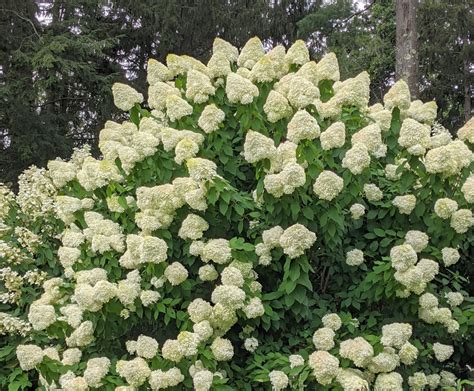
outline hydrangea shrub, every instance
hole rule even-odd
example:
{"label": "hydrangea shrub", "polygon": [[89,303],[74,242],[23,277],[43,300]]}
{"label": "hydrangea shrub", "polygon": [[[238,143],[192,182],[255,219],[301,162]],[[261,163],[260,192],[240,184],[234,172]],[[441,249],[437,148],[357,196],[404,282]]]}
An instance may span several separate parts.
{"label": "hydrangea shrub", "polygon": [[53,160],[46,169],[31,168],[22,175],[18,196],[3,186],[1,196],[1,283],[0,332],[9,344],[0,349],[2,384],[25,388],[36,383],[49,390],[254,390],[315,389],[363,391],[439,389],[459,385],[472,354],[473,307],[469,293],[474,193],[474,120],[470,120],[454,137],[436,122],[436,103],[412,101],[406,83],[396,82],[379,103],[369,106],[369,76],[366,72],[341,82],[337,59],[331,52],[317,62],[311,60],[304,42],[298,40],[286,51],[282,45],[266,51],[258,38],[253,38],[240,50],[217,37],[207,66],[190,56],[169,55],[165,64],[149,60],[147,96],[124,84],[113,85],[114,104],[129,115],[123,123],[108,121],[99,135],[100,159],[92,157],[87,148],[76,150],[70,160]]}

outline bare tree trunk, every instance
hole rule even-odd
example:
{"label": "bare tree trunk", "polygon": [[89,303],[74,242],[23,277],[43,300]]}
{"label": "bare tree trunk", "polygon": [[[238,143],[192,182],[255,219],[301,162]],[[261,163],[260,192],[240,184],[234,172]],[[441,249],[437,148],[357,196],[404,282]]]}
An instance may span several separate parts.
{"label": "bare tree trunk", "polygon": [[419,95],[418,74],[419,65],[418,46],[418,37],[416,19],[418,4],[419,0],[396,0],[396,80],[402,79],[407,82],[412,97],[416,97]]}
{"label": "bare tree trunk", "polygon": [[[468,58],[464,58],[463,64],[464,88],[464,119],[466,123],[471,117],[472,106],[471,85],[470,81],[471,77],[471,73],[469,67],[469,62]],[[463,43],[464,49],[467,53],[467,46],[469,45],[467,37],[463,37]]]}

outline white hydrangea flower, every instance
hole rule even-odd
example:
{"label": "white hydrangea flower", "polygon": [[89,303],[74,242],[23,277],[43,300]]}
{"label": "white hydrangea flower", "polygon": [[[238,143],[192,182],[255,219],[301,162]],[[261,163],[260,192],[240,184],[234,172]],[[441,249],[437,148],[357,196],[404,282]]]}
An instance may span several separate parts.
{"label": "white hydrangea flower", "polygon": [[315,331],[312,339],[315,346],[317,350],[322,350],[327,351],[332,349],[335,345],[334,339],[335,335],[334,330],[328,327],[324,327]]}
{"label": "white hydrangea flower", "polygon": [[375,381],[374,387],[374,391],[403,391],[403,378],[399,373],[395,372],[388,373],[382,373],[378,375]]}
{"label": "white hydrangea flower", "polygon": [[474,224],[474,217],[472,211],[468,209],[459,209],[452,214],[451,217],[450,225],[457,233],[462,234],[467,232]]}
{"label": "white hydrangea flower", "polygon": [[77,168],[74,164],[70,162],[65,162],[58,159],[50,161],[47,164],[49,176],[53,182],[56,188],[60,188],[66,185],[69,181],[73,180],[76,176]]}
{"label": "white hydrangea flower", "polygon": [[225,117],[225,113],[221,110],[214,104],[210,104],[205,107],[200,116],[198,120],[198,124],[201,129],[206,133],[211,133],[219,129],[219,125],[224,121]]}
{"label": "white hydrangea flower", "polygon": [[29,344],[25,345],[19,344],[16,349],[16,355],[21,368],[26,371],[33,369],[42,362],[44,354],[42,349],[35,345]]}
{"label": "white hydrangea flower", "polygon": [[[231,67],[231,63],[228,58],[224,53],[220,52],[215,52],[211,57],[208,62],[207,67],[209,71],[209,76],[212,78],[218,78],[227,76],[232,71]],[[217,80],[222,80],[221,78]],[[216,84],[217,86],[217,81]]]}
{"label": "white hydrangea flower", "polygon": [[73,331],[69,337],[66,337],[66,345],[69,347],[81,347],[86,346],[93,342],[95,338],[93,334],[94,330],[93,322],[89,321],[85,321]]}
{"label": "white hydrangea flower", "polygon": [[436,214],[442,219],[446,219],[450,218],[453,213],[458,210],[458,206],[457,202],[448,198],[440,198],[442,199],[438,199],[435,203],[434,209]]}
{"label": "white hydrangea flower", "polygon": [[193,108],[188,102],[177,95],[168,95],[166,98],[165,105],[166,109],[166,113],[171,122],[177,121],[184,117],[193,114]]}
{"label": "white hydrangea flower", "polygon": [[63,353],[63,357],[62,361],[61,361],[63,365],[74,365],[80,362],[82,356],[82,352],[80,349],[76,348],[68,348],[70,349],[66,349]]}
{"label": "white hydrangea flower", "polygon": [[312,353],[309,357],[308,364],[312,369],[317,381],[322,385],[329,385],[333,380],[336,376],[339,369],[339,361],[336,357],[325,351],[317,351]]}
{"label": "white hydrangea flower", "polygon": [[252,82],[263,83],[267,83],[280,78],[288,72],[288,65],[285,61],[285,48],[281,45],[277,45],[266,54],[258,60],[256,64],[251,69],[249,77]]}
{"label": "white hydrangea flower", "polygon": [[[171,387],[175,387],[179,384],[185,380],[184,376],[181,372],[179,368],[173,367],[166,371],[159,370],[151,371],[149,379],[149,383],[153,391],[157,391],[163,389]],[[133,390],[126,390],[129,391],[135,391]]]}
{"label": "white hydrangea flower", "polygon": [[358,203],[354,203],[350,208],[351,217],[355,220],[357,220],[361,218],[365,213],[365,209],[364,205]]}
{"label": "white hydrangea flower", "polygon": [[259,317],[264,315],[265,310],[263,304],[260,298],[256,297],[253,297],[249,302],[243,309],[243,310],[245,314],[248,319],[251,319]]}
{"label": "white hydrangea flower", "polygon": [[234,350],[232,344],[230,340],[219,337],[214,339],[211,345],[211,350],[214,356],[217,361],[227,361],[231,360],[234,354]]}
{"label": "white hydrangea flower", "polygon": [[437,360],[441,362],[443,362],[449,359],[452,355],[454,353],[454,349],[452,345],[446,345],[437,342],[433,344],[433,351]]}
{"label": "white hydrangea flower", "polygon": [[231,309],[238,309],[243,307],[246,295],[244,291],[240,288],[236,286],[230,285],[218,285],[213,291],[211,297],[211,301],[215,304],[220,304]]}
{"label": "white hydrangea flower", "polygon": [[205,74],[209,73],[208,72],[207,67],[203,63],[196,59],[190,56],[185,55],[167,54],[166,60],[167,66],[174,76],[185,74],[192,69],[197,70]]}
{"label": "white hydrangea flower", "polygon": [[383,197],[383,193],[376,184],[364,184],[363,189],[366,199],[371,202],[375,202],[380,201]]}
{"label": "white hydrangea flower", "polygon": [[401,347],[398,353],[400,358],[401,363],[405,365],[413,365],[415,362],[418,356],[418,349],[413,345],[409,342],[405,342]]}
{"label": "white hydrangea flower", "polygon": [[471,174],[466,180],[462,186],[461,189],[462,192],[466,201],[471,204],[474,203],[474,174]]}
{"label": "white hydrangea flower", "polygon": [[289,383],[289,381],[288,377],[284,372],[277,370],[273,370],[269,373],[269,377],[272,387],[272,391],[280,391],[286,389]]}
{"label": "white hydrangea flower", "polygon": [[435,101],[428,102],[424,103],[419,100],[414,100],[411,104],[407,112],[408,117],[412,118],[417,121],[423,123],[431,125],[435,121],[437,112],[437,105]]}
{"label": "white hydrangea flower", "polygon": [[[420,155],[424,154],[426,150],[431,146],[430,127],[422,124],[410,118],[408,118],[403,121],[400,131],[398,141],[399,145],[409,150],[407,151],[414,155]],[[419,153],[413,152],[418,150],[419,148]]]}
{"label": "white hydrangea flower", "polygon": [[34,302],[30,307],[28,315],[28,319],[32,326],[34,330],[44,330],[54,323],[56,320],[56,315],[54,307],[51,305],[36,304]]}
{"label": "white hydrangea flower", "polygon": [[129,234],[126,239],[127,249],[119,260],[120,265],[126,268],[133,269],[144,263],[159,263],[164,262],[167,258],[167,253],[168,247],[166,243],[163,239],[157,237],[146,235],[145,236],[139,235]]}
{"label": "white hydrangea flower", "polygon": [[228,42],[218,37],[216,37],[213,43],[213,53],[218,53],[218,52],[222,53],[228,58],[230,62],[236,62],[239,56],[239,53],[237,48]]}
{"label": "white hydrangea flower", "polygon": [[113,95],[114,103],[118,108],[124,111],[128,111],[137,103],[143,103],[143,95],[139,93],[134,89],[126,84],[120,83],[115,83],[112,87],[112,91]]}
{"label": "white hydrangea flower", "polygon": [[209,228],[209,224],[201,217],[197,215],[193,214],[188,214],[188,215],[183,222],[178,233],[178,236],[185,240],[187,239],[196,240],[202,238],[204,232]]}
{"label": "white hydrangea flower", "polygon": [[402,272],[408,270],[410,267],[415,265],[417,261],[417,256],[416,252],[411,245],[407,244],[395,246],[390,250],[390,256],[393,267],[398,271]]}
{"label": "white hydrangea flower", "polygon": [[151,359],[157,355],[158,349],[158,342],[153,338],[144,335],[140,335],[137,339],[136,344],[136,355],[142,357],[146,359]]}
{"label": "white hydrangea flower", "polygon": [[381,129],[377,123],[373,123],[359,130],[351,136],[351,141],[352,145],[359,143],[365,145],[369,153],[374,154],[378,151],[382,144]]}
{"label": "white hydrangea flower", "polygon": [[408,340],[412,334],[412,326],[407,323],[391,323],[382,327],[382,334],[381,343],[385,346],[390,347],[401,348]]}
{"label": "white hydrangea flower", "polygon": [[411,230],[406,233],[405,238],[405,243],[411,245],[414,250],[418,253],[424,250],[428,244],[429,240],[429,236],[425,233],[420,231],[415,230]]}
{"label": "white hydrangea flower", "polygon": [[364,261],[364,254],[361,250],[357,249],[349,250],[346,254],[346,264],[350,266],[357,266],[361,265]]}
{"label": "white hydrangea flower", "polygon": [[422,308],[426,308],[437,307],[439,303],[437,297],[430,293],[425,293],[419,297],[419,303]]}
{"label": "white hydrangea flower", "polygon": [[379,103],[369,106],[369,117],[376,122],[384,133],[389,131],[391,125],[392,115],[391,111],[384,109],[383,105]]}
{"label": "white hydrangea flower", "polygon": [[149,377],[151,373],[151,371],[147,363],[142,357],[137,357],[132,360],[128,361],[123,360],[119,360],[116,365],[116,369],[117,373],[127,381],[131,386],[135,387],[139,387],[145,383]]}
{"label": "white hydrangea flower", "polygon": [[405,110],[409,109],[411,101],[410,92],[408,86],[405,81],[399,80],[393,85],[385,95],[383,99],[385,107],[389,110],[391,110],[397,106],[400,110]]}
{"label": "white hydrangea flower", "polygon": [[377,374],[375,373],[390,372],[394,370],[400,365],[400,361],[399,356],[395,353],[395,349],[389,347],[384,349],[384,350],[372,358],[372,359],[368,366],[368,370],[372,373]]}
{"label": "white hydrangea flower", "polygon": [[357,143],[352,146],[346,153],[342,161],[342,167],[346,168],[350,170],[352,174],[357,175],[362,173],[362,171],[370,165],[370,158],[367,147],[361,143]]}
{"label": "white hydrangea flower", "polygon": [[263,107],[263,109],[268,119],[272,124],[284,118],[286,118],[292,115],[293,111],[286,97],[280,93],[272,89],[268,95],[267,99]]}
{"label": "white hydrangea flower", "polygon": [[341,107],[344,105],[349,106],[355,106],[365,111],[366,111],[370,95],[370,78],[368,73],[364,71],[355,77],[347,79],[340,83],[334,83],[333,88],[335,92],[335,96],[326,103],[330,103],[333,99],[336,106]]}
{"label": "white hydrangea flower", "polygon": [[211,389],[214,375],[211,371],[207,370],[201,370],[194,374],[193,379],[194,390],[197,391],[208,391]]}
{"label": "white hydrangea flower", "polygon": [[199,145],[194,142],[191,138],[185,137],[179,141],[175,148],[175,159],[174,159],[177,164],[182,164],[183,162],[196,156],[199,151]]}
{"label": "white hydrangea flower", "polygon": [[302,77],[298,76],[293,76],[289,81],[289,87],[288,92],[286,96],[291,105],[295,108],[300,109],[305,107],[313,103],[316,99],[320,97],[320,93],[318,88],[312,83],[306,79]]}
{"label": "white hydrangea flower", "polygon": [[147,65],[147,81],[149,85],[153,85],[159,82],[165,82],[172,79],[173,75],[167,67],[167,66],[158,61],[154,59],[149,59]]}
{"label": "white hydrangea flower", "polygon": [[238,58],[237,63],[239,67],[245,67],[251,70],[258,60],[265,55],[264,49],[262,43],[258,37],[254,37],[249,39],[242,49]]}
{"label": "white hydrangea flower", "polygon": [[317,71],[318,66],[317,65],[315,61],[306,61],[295,73],[295,75],[298,76],[302,77],[308,80],[316,86],[318,86],[319,81]]}
{"label": "white hydrangea flower", "polygon": [[216,171],[217,167],[215,163],[207,159],[199,158],[192,158],[187,160],[186,164],[190,177],[196,181],[209,180],[216,176]]}
{"label": "white hydrangea flower", "polygon": [[185,281],[188,277],[188,272],[186,268],[179,262],[173,262],[172,264],[168,265],[164,272],[164,274],[168,281],[174,286],[178,285]]}
{"label": "white hydrangea flower", "polygon": [[289,49],[285,57],[285,61],[290,64],[303,65],[309,61],[309,52],[307,46],[303,40],[296,40]]}
{"label": "white hydrangea flower", "polygon": [[304,109],[301,109],[296,112],[288,124],[287,139],[291,141],[296,144],[303,140],[312,140],[320,136],[320,130],[319,125],[316,119]]}
{"label": "white hydrangea flower", "polygon": [[403,196],[397,196],[393,199],[392,204],[396,207],[397,207],[400,214],[407,214],[407,215],[411,214],[416,205],[416,197],[413,195],[405,195]]}
{"label": "white hydrangea flower", "polygon": [[148,104],[152,109],[163,110],[166,108],[166,101],[168,97],[174,95],[178,97],[181,96],[180,91],[175,87],[167,83],[161,82],[157,82],[149,86],[148,93]]}
{"label": "white hydrangea flower", "polygon": [[369,390],[369,384],[366,380],[362,378],[363,374],[359,371],[352,369],[344,369],[340,368],[337,373],[336,378],[337,382],[342,386],[343,390],[351,391],[362,390]]}
{"label": "white hydrangea flower", "polygon": [[339,81],[340,77],[339,66],[337,58],[335,53],[331,52],[324,55],[322,59],[317,63],[316,69],[316,73],[318,82],[322,80],[326,80]]}
{"label": "white hydrangea flower", "polygon": [[102,380],[107,374],[109,370],[111,362],[107,357],[100,357],[98,358],[93,358],[88,360],[87,365],[83,377],[89,387],[98,388],[102,386]]}
{"label": "white hydrangea flower", "polygon": [[205,74],[194,69],[187,72],[186,91],[186,98],[192,102],[200,104],[206,102],[209,98],[211,96],[215,94],[215,89],[211,82],[210,78]]}
{"label": "white hydrangea flower", "polygon": [[442,254],[442,258],[444,263],[446,267],[448,267],[455,264],[459,261],[460,257],[459,251],[454,248],[446,247],[441,250]]}
{"label": "white hydrangea flower", "polygon": [[192,322],[194,323],[198,323],[204,320],[208,320],[211,315],[212,311],[212,305],[208,302],[200,298],[196,298],[188,306],[187,311]]}
{"label": "white hydrangea flower", "polygon": [[272,159],[276,154],[276,149],[274,143],[272,139],[267,137],[260,133],[256,132],[252,130],[249,130],[246,135],[244,146],[244,159],[250,163],[255,163],[262,160],[267,159]]}
{"label": "white hydrangea flower", "polygon": [[452,387],[456,385],[456,383],[457,377],[452,373],[448,371],[444,371],[444,370],[440,372],[441,379],[440,380],[440,385],[444,387]]}
{"label": "white hydrangea flower", "polygon": [[65,389],[73,391],[86,391],[89,389],[88,385],[86,381],[83,377],[79,376],[78,377],[72,376],[70,377],[72,378],[63,378],[63,381],[61,385],[63,389]]}
{"label": "white hydrangea flower", "polygon": [[228,267],[224,268],[221,274],[221,281],[223,285],[234,285],[240,287],[244,286],[244,278],[240,270],[232,266],[226,266]]}
{"label": "white hydrangea flower", "polygon": [[165,341],[162,347],[162,355],[164,359],[172,361],[177,363],[180,362],[183,357],[183,354],[181,344],[176,340],[172,340],[170,339]]}
{"label": "white hydrangea flower", "polygon": [[313,186],[313,190],[317,196],[321,199],[329,201],[333,200],[342,190],[344,186],[344,180],[336,174],[330,171],[322,171],[318,176]]}
{"label": "white hydrangea flower", "polygon": [[210,239],[204,246],[200,254],[201,258],[204,262],[212,261],[218,264],[224,264],[230,261],[232,256],[229,241],[225,239]]}
{"label": "white hydrangea flower", "polygon": [[458,130],[457,135],[460,140],[474,144],[474,117],[472,117],[465,123],[463,127],[462,127]]}
{"label": "white hydrangea flower", "polygon": [[192,332],[187,331],[183,331],[178,334],[177,339],[181,347],[181,351],[185,357],[195,356],[198,352],[198,346],[201,340],[199,335]]}
{"label": "white hydrangea flower", "polygon": [[215,265],[209,264],[201,267],[200,267],[198,272],[199,278],[203,281],[212,281],[218,278],[218,273],[214,266]]}
{"label": "white hydrangea flower", "polygon": [[462,304],[464,298],[461,292],[449,292],[445,294],[445,297],[447,301],[451,307],[456,307]]}
{"label": "white hydrangea flower", "polygon": [[324,316],[323,315],[322,322],[324,326],[325,327],[330,328],[335,331],[339,330],[342,325],[342,321],[338,314],[334,313],[331,313]]}
{"label": "white hydrangea flower", "polygon": [[432,149],[426,154],[424,163],[428,173],[433,174],[442,174],[445,176],[452,176],[460,173],[463,168],[468,166],[473,160],[474,155],[467,145],[460,140],[455,140],[446,145],[445,145]]}
{"label": "white hydrangea flower", "polygon": [[354,362],[357,367],[365,367],[370,361],[373,357],[374,353],[373,347],[362,337],[357,337],[353,339],[348,339],[340,343],[339,353],[341,357],[346,358]]}
{"label": "white hydrangea flower", "polygon": [[214,331],[209,321],[208,320],[204,320],[200,322],[193,325],[193,332],[196,334],[200,341],[207,341],[212,336]]}
{"label": "white hydrangea flower", "polygon": [[256,338],[252,337],[250,338],[246,338],[244,342],[244,347],[247,351],[252,352],[254,352],[257,348],[259,345],[258,341]]}
{"label": "white hydrangea flower", "polygon": [[253,99],[259,95],[259,91],[257,87],[249,80],[243,77],[236,73],[230,73],[227,75],[226,90],[226,94],[228,99],[230,103],[239,103],[244,105],[252,103]]}
{"label": "white hydrangea flower", "polygon": [[289,356],[290,368],[294,368],[299,366],[303,366],[305,362],[304,358],[300,355],[298,354],[294,354]]}
{"label": "white hydrangea flower", "polygon": [[158,292],[151,290],[143,290],[140,294],[140,300],[141,300],[144,307],[148,307],[155,303],[161,298],[161,294]]}
{"label": "white hydrangea flower", "polygon": [[301,224],[296,224],[287,228],[280,237],[279,241],[280,245],[283,249],[284,253],[288,255],[291,259],[296,258],[304,254],[305,250],[309,249],[313,245],[316,240],[316,235]]}
{"label": "white hydrangea flower", "polygon": [[427,384],[427,380],[426,375],[422,372],[416,372],[411,376],[409,376],[408,381],[409,386],[411,391],[420,391],[424,390],[424,389]]}
{"label": "white hydrangea flower", "polygon": [[329,150],[342,147],[345,143],[345,124],[342,122],[333,122],[327,129],[321,133],[320,137],[321,145],[324,150]]}

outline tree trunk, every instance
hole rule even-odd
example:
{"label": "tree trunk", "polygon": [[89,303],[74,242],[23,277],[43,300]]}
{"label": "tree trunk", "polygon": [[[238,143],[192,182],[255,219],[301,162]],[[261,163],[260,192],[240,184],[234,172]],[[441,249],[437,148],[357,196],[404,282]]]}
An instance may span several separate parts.
{"label": "tree trunk", "polygon": [[[463,64],[464,84],[464,119],[466,123],[471,117],[472,105],[471,88],[470,77],[471,79],[471,74],[469,66],[469,62],[468,58],[464,58]],[[463,43],[464,49],[467,53],[467,48],[469,44],[468,39],[464,36]]]}
{"label": "tree trunk", "polygon": [[396,80],[402,79],[407,82],[410,92],[413,98],[417,98],[419,94],[418,75],[419,62],[418,55],[418,36],[416,22],[416,17],[418,5],[418,0],[396,0]]}

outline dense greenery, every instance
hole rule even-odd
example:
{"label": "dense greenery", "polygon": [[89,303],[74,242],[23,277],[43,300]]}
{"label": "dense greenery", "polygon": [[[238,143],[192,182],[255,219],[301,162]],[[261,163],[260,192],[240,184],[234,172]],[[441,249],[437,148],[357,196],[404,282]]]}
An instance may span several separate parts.
{"label": "dense greenery", "polygon": [[[47,170],[31,169],[21,177],[18,197],[2,188],[2,265],[11,268],[1,277],[6,293],[17,291],[19,297],[2,304],[2,314],[15,318],[7,324],[7,344],[0,351],[0,384],[14,390],[58,381],[67,390],[82,390],[94,383],[93,369],[98,370],[100,389],[115,390],[128,383],[142,390],[172,383],[178,389],[220,390],[268,390],[297,389],[358,390],[414,390],[463,387],[469,376],[466,365],[472,362],[474,309],[470,293],[474,189],[472,120],[453,141],[448,131],[435,123],[437,105],[411,101],[406,83],[398,82],[383,96],[383,104],[369,105],[369,79],[366,72],[340,82],[337,58],[331,54],[313,63],[303,42],[298,40],[287,52],[280,45],[265,54],[260,40],[252,38],[241,51],[219,40],[214,45],[212,58],[225,58],[208,66],[187,57],[168,56],[165,64],[149,62],[147,104],[140,93],[120,83],[113,86],[115,105],[128,113],[122,123],[107,122],[99,135],[103,160],[94,160],[86,150],[76,150],[70,161],[50,161]],[[36,267],[47,274],[31,282],[24,274]],[[69,361],[65,352],[79,346],[83,357]],[[137,349],[141,334],[154,339],[158,349],[149,341]],[[320,354],[338,362],[335,368],[326,368],[328,360],[317,361]],[[174,383],[162,374],[171,369]],[[33,330],[22,324],[28,318]],[[202,330],[211,325],[211,335]],[[92,361],[99,357],[108,364]]]}

